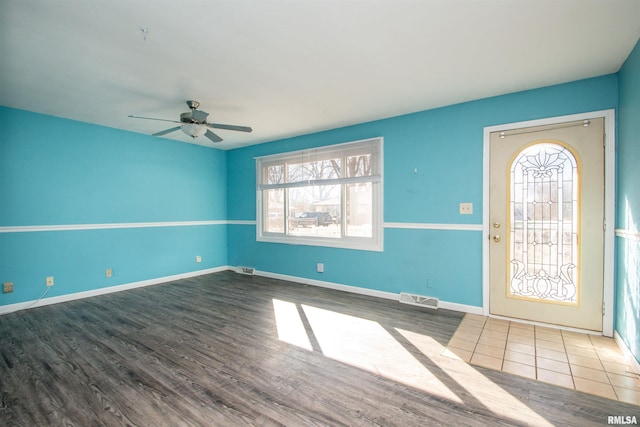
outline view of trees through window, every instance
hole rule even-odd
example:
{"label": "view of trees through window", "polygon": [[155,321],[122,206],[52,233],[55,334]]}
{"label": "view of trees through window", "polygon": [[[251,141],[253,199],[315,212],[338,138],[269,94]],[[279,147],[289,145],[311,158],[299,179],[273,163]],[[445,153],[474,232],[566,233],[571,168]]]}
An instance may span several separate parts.
{"label": "view of trees through window", "polygon": [[[285,242],[290,239],[299,243],[380,250],[381,244],[382,138],[373,139],[269,156],[258,159],[258,205],[259,219],[258,236],[259,240]],[[332,244],[328,241],[340,242]]]}
{"label": "view of trees through window", "polygon": [[349,177],[369,176],[371,172],[371,155],[362,155],[307,162],[290,163],[271,166],[266,169],[268,184],[300,183],[303,185],[266,190],[266,215],[269,219],[266,228],[266,232],[284,233],[295,235],[307,235],[339,238],[343,235],[354,236],[371,237],[372,207],[371,182],[347,184],[323,184],[327,180],[337,180],[344,176]]}

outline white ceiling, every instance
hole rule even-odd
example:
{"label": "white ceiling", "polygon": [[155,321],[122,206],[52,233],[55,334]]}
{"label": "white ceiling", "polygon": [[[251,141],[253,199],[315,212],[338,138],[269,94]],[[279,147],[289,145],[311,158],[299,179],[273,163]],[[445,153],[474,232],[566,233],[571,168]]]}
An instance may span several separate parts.
{"label": "white ceiling", "polygon": [[[640,36],[640,0],[559,0],[285,1],[235,0],[231,1],[33,0],[0,0],[0,105],[53,115],[148,134],[170,128],[174,124],[128,118],[128,114],[177,120],[181,112],[189,111],[184,101],[195,98],[214,122],[253,126],[252,134],[221,130],[215,131],[226,140],[215,147],[227,149],[374,120],[466,101],[617,72]],[[212,146],[206,138],[191,139],[179,131],[165,137]]]}

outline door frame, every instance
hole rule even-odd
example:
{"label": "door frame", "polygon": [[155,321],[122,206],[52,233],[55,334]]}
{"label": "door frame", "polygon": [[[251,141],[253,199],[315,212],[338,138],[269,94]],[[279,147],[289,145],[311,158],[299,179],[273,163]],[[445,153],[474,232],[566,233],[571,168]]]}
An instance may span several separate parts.
{"label": "door frame", "polygon": [[604,310],[602,335],[613,337],[614,309],[614,266],[615,226],[615,109],[604,110],[526,121],[510,123],[485,127],[483,133],[483,260],[482,264],[483,302],[483,316],[500,317],[491,315],[489,311],[489,247],[490,243],[489,192],[489,170],[490,134],[499,131],[505,131],[522,128],[555,124],[572,121],[593,119],[604,117],[605,146],[604,150],[605,172],[604,215],[606,227],[604,233],[604,275],[603,306]]}

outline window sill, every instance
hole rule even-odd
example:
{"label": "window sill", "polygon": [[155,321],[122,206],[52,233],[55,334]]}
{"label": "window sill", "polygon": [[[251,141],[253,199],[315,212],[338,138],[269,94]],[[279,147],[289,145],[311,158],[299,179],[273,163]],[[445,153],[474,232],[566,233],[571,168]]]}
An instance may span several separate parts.
{"label": "window sill", "polygon": [[317,246],[324,247],[345,249],[366,251],[383,252],[383,245],[381,241],[377,242],[372,239],[344,238],[340,239],[324,238],[317,238],[305,236],[287,236],[272,234],[256,235],[256,241],[261,242],[295,245]]}

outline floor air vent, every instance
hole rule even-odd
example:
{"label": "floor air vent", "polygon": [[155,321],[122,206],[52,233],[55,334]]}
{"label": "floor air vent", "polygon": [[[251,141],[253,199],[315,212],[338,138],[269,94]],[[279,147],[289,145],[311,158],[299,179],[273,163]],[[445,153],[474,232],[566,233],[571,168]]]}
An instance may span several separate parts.
{"label": "floor air vent", "polygon": [[401,292],[399,298],[399,302],[402,303],[414,305],[435,309],[437,309],[439,305],[439,300],[433,297],[429,297],[412,294]]}
{"label": "floor air vent", "polygon": [[236,268],[236,272],[240,274],[249,275],[254,275],[255,269],[251,267],[247,267],[239,266],[237,267]]}

